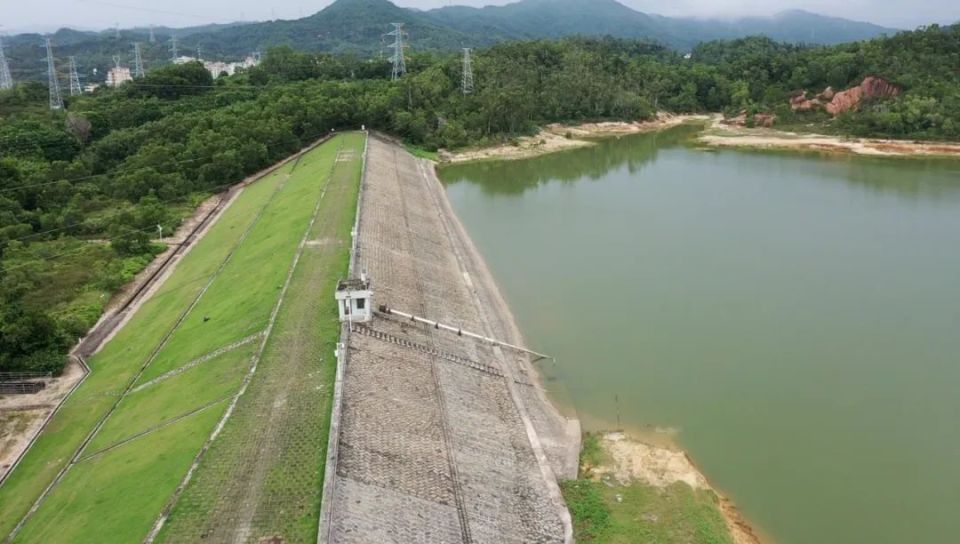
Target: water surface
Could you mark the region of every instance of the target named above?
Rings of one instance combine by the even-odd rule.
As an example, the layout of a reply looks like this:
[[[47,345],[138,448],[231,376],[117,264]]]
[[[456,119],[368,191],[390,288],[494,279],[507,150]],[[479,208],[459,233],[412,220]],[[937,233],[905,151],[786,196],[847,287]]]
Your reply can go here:
[[[781,543],[956,543],[960,531],[960,163],[725,151],[707,152],[682,145],[689,128],[666,133],[609,140],[596,147],[523,161],[483,163],[446,168],[442,173],[455,208],[495,274],[532,347],[557,356],[558,363],[543,368],[559,398],[573,403],[586,427],[669,428],[714,483],[735,499],[748,518]]]

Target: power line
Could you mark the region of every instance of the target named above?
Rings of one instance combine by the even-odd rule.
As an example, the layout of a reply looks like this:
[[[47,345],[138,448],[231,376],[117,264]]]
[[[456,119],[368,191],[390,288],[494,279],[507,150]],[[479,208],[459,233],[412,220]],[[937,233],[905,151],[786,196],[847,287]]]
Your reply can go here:
[[[119,216],[130,210],[127,209],[118,209],[116,212],[84,219],[78,222],[56,228],[30,234],[14,238],[7,239],[7,241],[22,241],[67,230],[76,227],[80,227],[93,220],[103,220]],[[169,204],[188,200],[197,193],[195,193],[167,199],[158,199],[158,202]],[[236,183],[229,183],[198,191],[200,193],[206,192],[215,193],[234,185]]]
[[[5,90],[13,88],[14,82],[10,72],[9,66],[3,48],[2,39],[0,39],[0,88]]]
[[[405,54],[404,51],[407,46],[404,42],[404,36],[410,37],[404,30],[404,23],[390,23],[395,29],[383,36],[393,36],[394,42],[388,46],[393,52],[390,59],[392,63],[392,70],[391,79],[395,81],[401,78],[406,72]]]
[[[50,261],[65,256],[82,252],[87,250],[89,246],[85,246],[76,249],[34,259],[32,261],[6,268],[0,268],[0,273],[4,273],[34,265],[36,261]],[[157,230],[155,226],[152,226],[148,228],[135,230],[130,232],[131,234]]]
[[[140,43],[134,43],[134,63],[133,78],[141,78],[145,75],[144,72]]]
[[[462,83],[462,91],[464,95],[472,94],[474,90],[474,82],[472,66],[471,52],[471,48],[464,48]]]
[[[58,110],[63,108],[63,102],[60,94],[58,77],[56,71],[50,38],[46,38],[45,43],[47,56],[48,72],[49,106],[50,110]]]
[[[77,96],[83,93],[79,80],[75,57],[70,55],[69,59],[70,79],[70,96]]]

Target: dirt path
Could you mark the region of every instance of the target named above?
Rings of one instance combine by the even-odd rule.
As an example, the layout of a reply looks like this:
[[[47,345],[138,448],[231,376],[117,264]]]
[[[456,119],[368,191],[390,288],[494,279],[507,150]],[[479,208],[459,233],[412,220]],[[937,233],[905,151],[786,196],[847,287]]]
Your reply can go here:
[[[674,115],[660,112],[655,119],[648,121],[626,122],[607,122],[587,123],[575,125],[551,124],[543,128],[537,135],[517,138],[514,142],[483,148],[470,148],[454,152],[440,151],[441,163],[456,163],[489,160],[511,160],[529,158],[565,150],[591,146],[596,144],[591,139],[646,133],[671,128],[684,123],[709,121],[711,116],[697,115]]]
[[[777,129],[736,127],[720,124],[720,116],[714,116],[710,128],[697,138],[698,143],[711,147],[796,150],[884,157],[937,157],[960,158],[960,143],[942,142],[930,142],[903,140],[850,138],[810,133],[809,134],[775,130]]]

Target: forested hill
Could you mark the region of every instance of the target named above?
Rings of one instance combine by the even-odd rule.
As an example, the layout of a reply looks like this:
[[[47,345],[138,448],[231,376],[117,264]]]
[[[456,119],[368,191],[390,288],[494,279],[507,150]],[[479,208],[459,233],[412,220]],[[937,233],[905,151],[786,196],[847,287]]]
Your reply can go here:
[[[607,36],[654,41],[683,52],[704,41],[762,35],[787,43],[833,44],[867,39],[896,31],[871,24],[822,16],[800,11],[787,11],[772,17],[757,17],[734,20],[675,18],[640,13],[613,0],[522,0],[508,5],[477,8],[454,6],[424,11],[401,8],[386,0],[338,0],[318,13],[301,19],[226,25],[212,25],[177,30],[156,28],[157,43],[149,44],[147,29],[121,30],[119,37],[112,30],[98,33],[62,30],[51,36],[61,59],[76,55],[83,76],[98,81],[112,64],[112,55],[120,55],[124,65],[130,63],[132,41],[142,41],[147,68],[162,65],[170,56],[170,37],[176,33],[182,53],[193,55],[199,46],[205,58],[229,60],[277,45],[288,45],[300,51],[354,53],[365,58],[383,51],[382,35],[390,29],[390,22],[405,22],[412,51],[457,50],[464,46],[478,48],[505,41],[572,36]],[[46,76],[41,35],[31,34],[12,37],[6,43],[14,78],[43,80]],[[92,75],[95,67],[100,76]]]
[[[149,262],[159,247],[154,237],[160,224],[168,234],[203,198],[288,155],[331,129],[373,127],[429,149],[496,142],[532,132],[542,123],[596,120],[637,120],[651,117],[658,110],[677,112],[775,112],[784,123],[809,124],[852,135],[960,140],[960,27],[932,27],[891,37],[834,46],[795,46],[758,38],[703,43],[688,57],[650,42],[583,38],[510,42],[475,51],[475,92],[461,93],[461,59],[457,53],[411,52],[405,77],[391,82],[388,61],[297,52],[287,47],[269,49],[261,66],[215,81],[199,62],[164,66],[116,89],[102,88],[91,94],[65,98],[65,110],[49,111],[45,85],[29,81],[0,94],[0,371],[60,369],[69,345],[96,321],[111,293]],[[834,119],[821,111],[793,112],[789,103],[798,90],[844,89],[871,75],[885,78],[903,92],[871,99]]]

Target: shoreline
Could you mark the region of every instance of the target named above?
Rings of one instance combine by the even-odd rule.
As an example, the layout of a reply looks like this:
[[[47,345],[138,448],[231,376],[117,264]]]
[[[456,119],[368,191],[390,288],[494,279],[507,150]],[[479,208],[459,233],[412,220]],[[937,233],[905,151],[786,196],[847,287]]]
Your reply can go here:
[[[442,166],[485,161],[522,160],[596,145],[598,140],[659,131],[690,123],[704,123],[704,130],[691,140],[703,149],[732,149],[807,152],[887,158],[960,159],[960,142],[946,142],[852,137],[820,134],[815,132],[797,132],[772,128],[749,128],[722,124],[723,117],[719,114],[683,114],[677,115],[661,112],[653,120],[630,122],[596,122],[577,124],[554,123],[542,127],[536,135],[519,137],[511,141],[478,148],[473,147],[455,151],[440,150],[438,164]]]
[[[516,138],[513,143],[503,143],[481,148],[468,148],[456,151],[440,150],[439,155],[439,164],[443,165],[494,160],[515,160],[526,159],[563,151],[593,146],[597,144],[595,140],[600,139],[648,133],[667,129],[689,123],[707,123],[713,118],[708,115],[677,115],[661,112],[653,120],[628,122],[598,122],[575,124],[554,123],[545,126],[535,135]]]
[[[702,146],[712,149],[728,148],[737,149],[776,150],[892,158],[960,159],[960,142],[944,142],[850,137],[780,130],[773,128],[748,128],[721,124],[722,116],[714,115],[710,124],[694,141]]]
[[[714,486],[685,450],[676,446],[657,444],[622,431],[594,433],[603,452],[603,462],[593,465],[586,463],[582,468],[582,478],[597,480],[612,479],[625,486],[634,483],[640,483],[661,491],[677,483],[685,484],[695,491],[706,491],[716,496],[716,509],[722,517],[732,542],[736,544],[768,544],[773,541],[747,520],[731,498]]]

